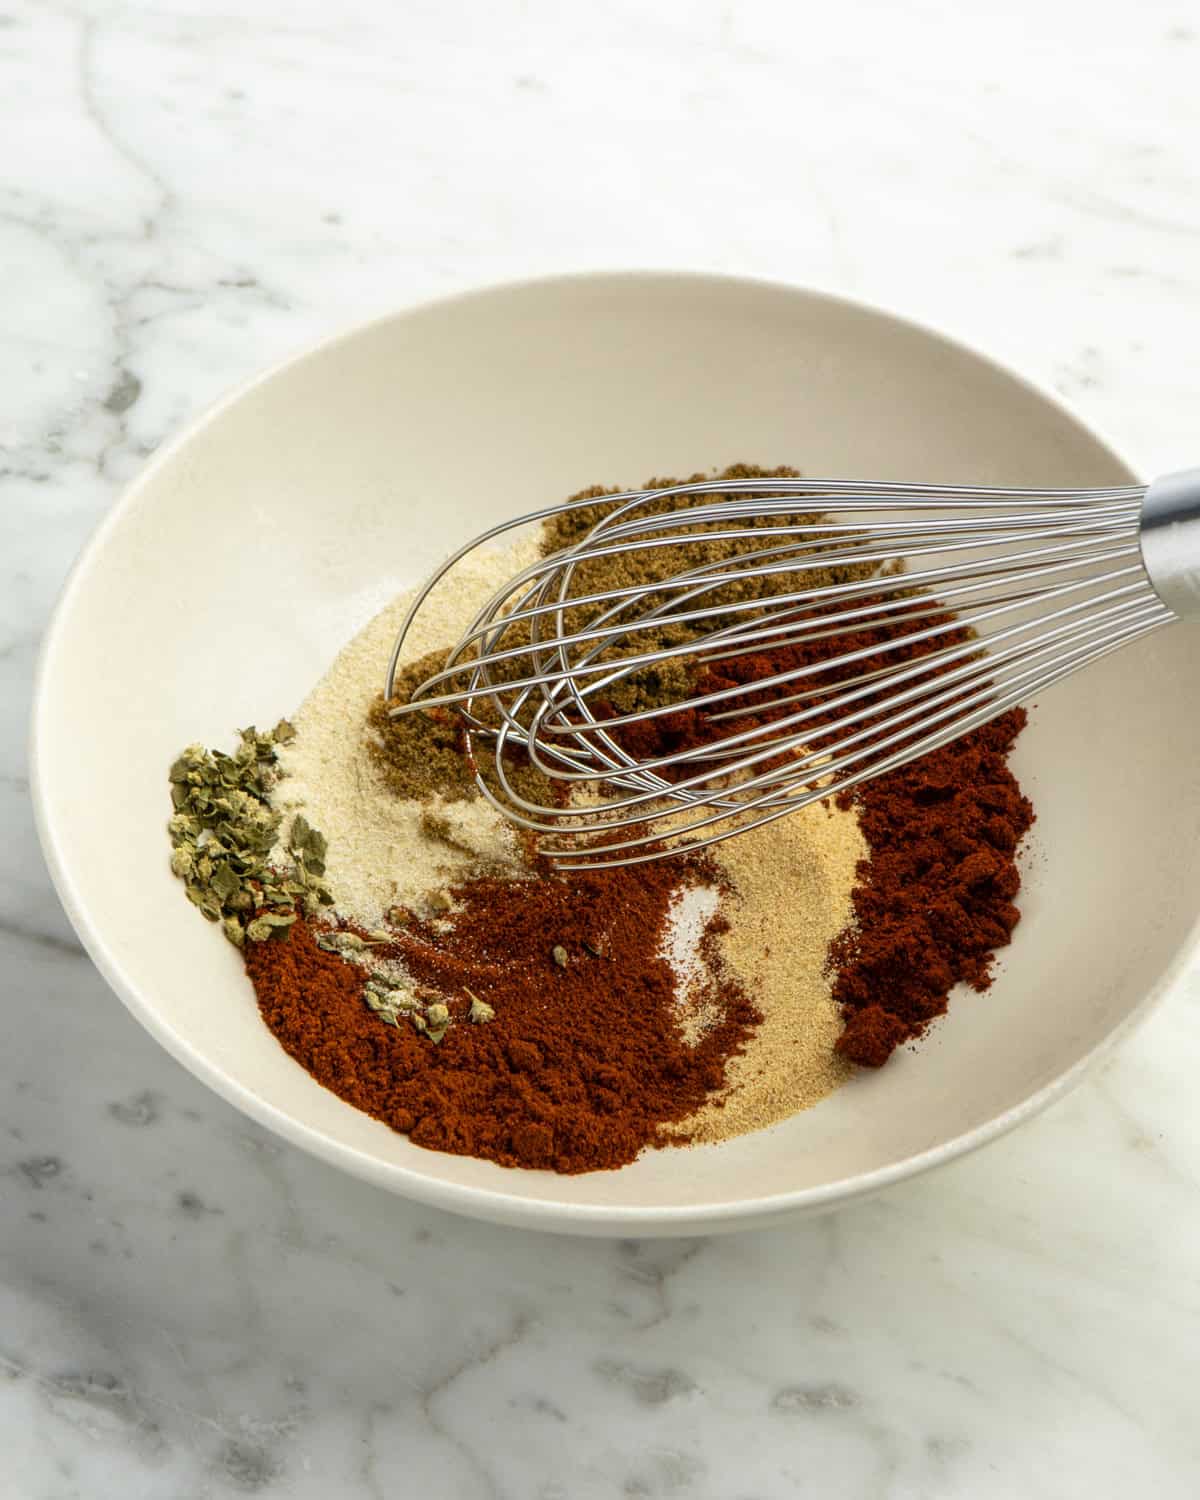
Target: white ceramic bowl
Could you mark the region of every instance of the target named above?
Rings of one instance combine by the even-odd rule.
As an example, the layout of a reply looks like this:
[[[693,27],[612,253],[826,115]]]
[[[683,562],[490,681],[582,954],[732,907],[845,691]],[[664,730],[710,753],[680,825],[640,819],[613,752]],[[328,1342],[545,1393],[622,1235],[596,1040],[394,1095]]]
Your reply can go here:
[[[600,274],[498,287],[389,316],[325,344],[235,393],[156,458],[110,513],[74,568],[44,645],[34,713],[33,782],[43,845],[62,901],[91,956],[121,999],[176,1058],[236,1106],[305,1149],[390,1190],[470,1215],[553,1230],[605,1234],[692,1233],[753,1224],[836,1205],[978,1147],[1046,1105],[1162,990],[1194,947],[1200,866],[1197,696],[1192,693],[1195,636],[1178,627],[1045,694],[1015,764],[1038,809],[1018,932],[989,994],[960,993],[925,1044],[778,1127],[716,1147],[652,1152],[620,1171],[567,1178],[421,1150],[324,1090],[282,1051],[260,1020],[237,956],[191,908],[167,868],[165,767],[185,742],[224,743],[236,726],[292,711],[342,644],[388,598],[485,525],[597,481],[624,483],[742,460],[869,478],[1066,485],[1128,481],[1128,469],[1058,403],[966,348],[875,310],[781,285],[692,275]]]

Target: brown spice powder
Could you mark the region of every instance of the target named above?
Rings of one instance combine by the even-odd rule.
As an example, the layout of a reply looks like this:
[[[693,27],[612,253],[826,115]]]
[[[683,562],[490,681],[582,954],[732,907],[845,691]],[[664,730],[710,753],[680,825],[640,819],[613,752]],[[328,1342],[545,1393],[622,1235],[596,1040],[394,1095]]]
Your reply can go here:
[[[826,518],[813,511],[742,518],[738,525],[754,529],[757,535],[742,539],[713,539],[713,523],[700,523],[695,531],[671,533],[681,539],[675,547],[647,548],[589,559],[577,566],[572,587],[579,594],[652,583],[672,573],[712,563],[726,562],[764,547],[770,540],[770,530],[785,525],[817,525]],[[637,669],[609,692],[609,707],[619,713],[636,712],[690,696],[694,686],[695,668],[686,656]],[[604,499],[617,491],[594,485],[570,497],[573,501],[594,498],[597,503],[550,518],[544,525],[543,556],[578,543],[613,507]],[[623,645],[616,645],[597,658],[603,660],[653,649],[681,646],[729,622],[730,617],[713,615],[689,622],[676,621],[642,630]],[[784,572],[763,578],[731,581],[703,596],[713,607],[783,593],[798,587],[798,574]],[[715,474],[696,472],[687,479],[652,476],[641,488],[661,489],[708,480],[798,478],[801,472],[789,466],[770,468],[738,462]],[[699,493],[663,497],[647,503],[637,514],[676,514],[717,499],[748,498],[739,492],[718,495]],[[869,576],[870,565],[846,563],[804,570],[804,587],[824,586]],[[599,607],[579,607],[565,612],[566,629],[582,630]],[[638,613],[650,611],[664,596],[650,593],[640,604]]]
[[[415,689],[443,666],[448,648],[436,650],[396,670],[394,697],[386,701],[380,693],[369,709],[367,750],[387,790],[400,799],[428,799],[436,794],[444,803],[471,800],[479,794],[467,752],[463,721],[453,709],[441,707],[394,718],[389,715],[390,707],[409,702]],[[517,793],[531,801],[544,802],[557,798],[557,785],[533,767],[521,752],[512,750],[506,758],[506,772]],[[476,759],[482,775],[493,791],[500,792],[492,757],[484,754]],[[483,714],[487,706],[481,703],[476,710]]]
[[[403,667],[397,674],[395,695],[390,704],[377,697],[369,712],[370,752],[389,790],[402,799],[437,795],[448,801],[474,798],[477,790],[465,754],[460,718],[446,708],[390,719],[388,707],[409,701],[414,690],[444,664],[449,645]],[[572,588],[577,593],[599,592],[652,582],[678,570],[729,560],[763,547],[771,530],[785,524],[820,524],[821,514],[806,512],[790,515],[768,515],[744,521],[757,534],[747,539],[713,540],[710,525],[679,533],[678,545],[662,549],[644,549],[587,560],[577,567]],[[641,668],[610,690],[609,710],[634,713],[690,695],[696,667],[685,655]],[[541,547],[543,557],[576,543],[613,507],[604,498],[618,491],[597,485],[578,492],[571,500],[595,499],[597,503],[551,518],[543,525]],[[600,660],[662,647],[685,645],[729,618],[708,617],[689,623],[675,623],[641,631],[628,642],[602,653]],[[798,574],[785,572],[762,579],[730,582],[706,596],[714,606],[795,589]],[[550,781],[514,751],[506,768],[517,791],[528,800],[553,805],[563,792],[560,783]],[[715,475],[696,473],[689,480],[650,478],[644,487],[657,489],[714,478],[723,480],[793,478],[800,474],[795,468],[734,464]],[[804,571],[804,584],[810,588],[868,576],[870,565],[845,563]],[[645,508],[651,513],[678,514],[714,498],[699,493],[656,500]],[[565,611],[565,629],[581,629],[604,606],[576,607]],[[529,642],[528,628],[518,621],[503,641],[506,648]],[[525,664],[516,662],[492,669],[496,681],[519,676]],[[487,756],[479,757],[480,772],[491,785],[494,771]],[[482,698],[475,709],[486,721],[491,708]],[[660,596],[650,595],[641,607],[649,610]],[[449,685],[466,686],[465,676]]]

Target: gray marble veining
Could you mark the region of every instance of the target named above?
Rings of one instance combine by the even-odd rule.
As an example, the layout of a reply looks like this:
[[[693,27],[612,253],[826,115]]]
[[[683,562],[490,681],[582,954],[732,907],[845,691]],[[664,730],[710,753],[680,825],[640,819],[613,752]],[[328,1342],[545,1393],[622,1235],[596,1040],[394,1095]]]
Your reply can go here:
[[[775,1500],[793,1496],[1008,1500],[1138,1493],[1183,1500],[1200,1486],[1193,1389],[1200,1326],[1200,1152],[1193,1075],[1200,1062],[1200,981],[1193,975],[1093,1081],[1047,1116],[978,1156],[833,1217],[745,1237],[672,1243],[570,1242],[465,1223],[382,1196],[269,1138],[182,1073],[129,1018],[86,961],[48,888],[29,813],[25,734],[36,644],[70,560],[121,485],[179,424],[232,383],[348,320],[472,281],[591,265],[685,265],[799,279],[897,305],[977,341],[1059,390],[1153,471],[1196,462],[1195,324],[1200,313],[1200,28],[1186,3],[868,4],[814,11],[773,0],[588,6],[296,0],[221,12],[179,0],[0,3],[0,983],[6,1023],[0,1073],[0,1493],[26,1500],[219,1500],[249,1494],[364,1500],[409,1493],[465,1500]]]

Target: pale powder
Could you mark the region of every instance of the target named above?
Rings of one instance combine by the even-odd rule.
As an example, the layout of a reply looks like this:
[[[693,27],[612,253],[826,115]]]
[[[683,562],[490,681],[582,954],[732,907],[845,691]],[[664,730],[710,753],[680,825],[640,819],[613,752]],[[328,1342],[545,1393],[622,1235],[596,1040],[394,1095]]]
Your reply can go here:
[[[731,928],[717,940],[724,962],[755,1001],[764,1016],[743,1053],[729,1062],[725,1090],[669,1132],[701,1142],[714,1142],[769,1126],[820,1101],[849,1078],[854,1070],[832,1050],[842,1026],[826,964],[829,943],[853,922],[851,896],[857,864],[870,853],[854,810],[818,803],[716,845],[711,852],[733,886],[723,905]]]
[[[278,752],[284,776],[272,796],[273,804],[286,814],[300,811],[328,840],[326,879],[342,916],[366,927],[378,927],[385,911],[394,904],[419,906],[429,890],[465,879],[481,864],[498,873],[525,873],[511,828],[484,798],[449,803],[400,800],[387,791],[367,750],[365,721],[369,707],[382,688],[385,669],[398,629],[416,591],[410,591],[391,602],[346,646],[294,716],[297,738]],[[406,642],[402,662],[407,662],[458,639],[472,615],[504,582],[539,556],[536,532],[508,548],[468,555],[422,606]],[[459,850],[423,835],[420,820],[432,810],[444,818]],[[280,839],[286,839],[290,817],[284,816]]]

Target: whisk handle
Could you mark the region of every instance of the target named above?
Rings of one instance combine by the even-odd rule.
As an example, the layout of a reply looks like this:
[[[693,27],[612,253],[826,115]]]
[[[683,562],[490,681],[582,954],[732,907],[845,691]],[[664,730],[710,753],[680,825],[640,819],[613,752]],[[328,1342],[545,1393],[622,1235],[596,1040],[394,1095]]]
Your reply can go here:
[[[1139,538],[1144,566],[1152,584],[1164,603],[1178,616],[1200,615],[1200,467],[1159,477],[1147,487],[1142,503]]]

